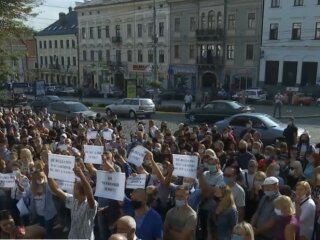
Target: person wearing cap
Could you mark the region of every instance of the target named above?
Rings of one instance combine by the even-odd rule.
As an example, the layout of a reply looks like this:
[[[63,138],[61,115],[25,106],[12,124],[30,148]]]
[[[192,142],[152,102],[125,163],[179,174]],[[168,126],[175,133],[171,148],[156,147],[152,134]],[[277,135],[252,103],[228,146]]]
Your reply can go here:
[[[275,207],[273,202],[277,197],[281,195],[279,191],[279,180],[275,177],[272,176],[265,179],[263,183],[263,190],[265,195],[260,200],[258,207],[251,220],[251,225],[253,226],[256,240],[271,240],[275,239],[274,232],[275,232],[275,228],[277,221],[277,216],[274,211]]]
[[[285,137],[285,140],[288,146],[291,146],[296,144],[297,140],[298,133],[298,129],[294,122],[294,118],[292,116],[289,120],[287,127],[285,128],[283,132],[283,136]]]

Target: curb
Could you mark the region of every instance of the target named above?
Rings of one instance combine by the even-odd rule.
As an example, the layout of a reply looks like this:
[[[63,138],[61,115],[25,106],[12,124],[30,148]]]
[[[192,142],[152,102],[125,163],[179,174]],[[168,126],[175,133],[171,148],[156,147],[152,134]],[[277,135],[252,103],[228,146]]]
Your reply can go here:
[[[289,119],[293,117],[293,118],[297,119],[312,118],[320,118],[320,115],[313,115],[299,116],[295,116],[291,115],[293,116],[284,116],[280,118],[276,118],[279,119]]]

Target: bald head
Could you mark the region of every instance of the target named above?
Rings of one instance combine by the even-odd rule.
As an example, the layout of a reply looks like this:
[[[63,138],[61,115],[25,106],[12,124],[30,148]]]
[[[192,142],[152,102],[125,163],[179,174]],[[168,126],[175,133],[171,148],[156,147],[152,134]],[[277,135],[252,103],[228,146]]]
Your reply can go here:
[[[118,220],[116,225],[117,227],[117,233],[124,234],[126,235],[128,240],[134,240],[135,236],[136,224],[135,219],[130,216],[123,216]]]
[[[123,236],[125,235],[119,234],[114,234],[110,236],[108,240],[128,240],[127,237]]]

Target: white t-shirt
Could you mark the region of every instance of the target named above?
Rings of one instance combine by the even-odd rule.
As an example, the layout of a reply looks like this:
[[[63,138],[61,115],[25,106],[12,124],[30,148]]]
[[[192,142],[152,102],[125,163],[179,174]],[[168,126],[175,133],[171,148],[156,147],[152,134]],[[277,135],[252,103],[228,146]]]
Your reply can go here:
[[[300,237],[303,236],[307,238],[308,239],[312,239],[312,236],[314,227],[314,223],[316,207],[314,201],[310,198],[303,200],[300,205],[301,211],[299,219],[300,227]]]
[[[245,207],[245,192],[241,186],[237,183],[231,188],[232,193],[234,197],[235,203],[237,208]]]
[[[217,170],[219,171],[215,173],[213,173],[209,171],[206,171],[202,174],[204,174],[204,178],[206,181],[208,185],[213,186],[219,186],[224,185],[224,181],[223,174],[221,170]]]

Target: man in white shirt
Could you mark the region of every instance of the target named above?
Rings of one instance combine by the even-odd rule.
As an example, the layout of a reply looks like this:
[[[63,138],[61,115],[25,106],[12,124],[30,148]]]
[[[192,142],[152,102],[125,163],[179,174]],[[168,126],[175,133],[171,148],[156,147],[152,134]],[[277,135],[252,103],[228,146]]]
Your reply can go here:
[[[156,137],[156,133],[159,129],[158,128],[155,124],[153,120],[149,120],[149,135],[152,139]]]
[[[281,92],[279,92],[275,95],[274,99],[275,103],[274,108],[274,112],[273,116],[275,117],[276,115],[277,110],[279,113],[279,118],[281,118],[281,109],[283,102],[282,103],[283,99],[283,94],[282,96]]]
[[[189,93],[187,93],[184,98],[185,106],[185,111],[188,112],[186,111],[191,110],[191,106],[193,98],[191,94]]]
[[[123,216],[118,220],[116,225],[117,233],[126,235],[128,240],[138,240],[136,234],[135,235],[136,227],[136,223],[134,219],[130,216]]]

